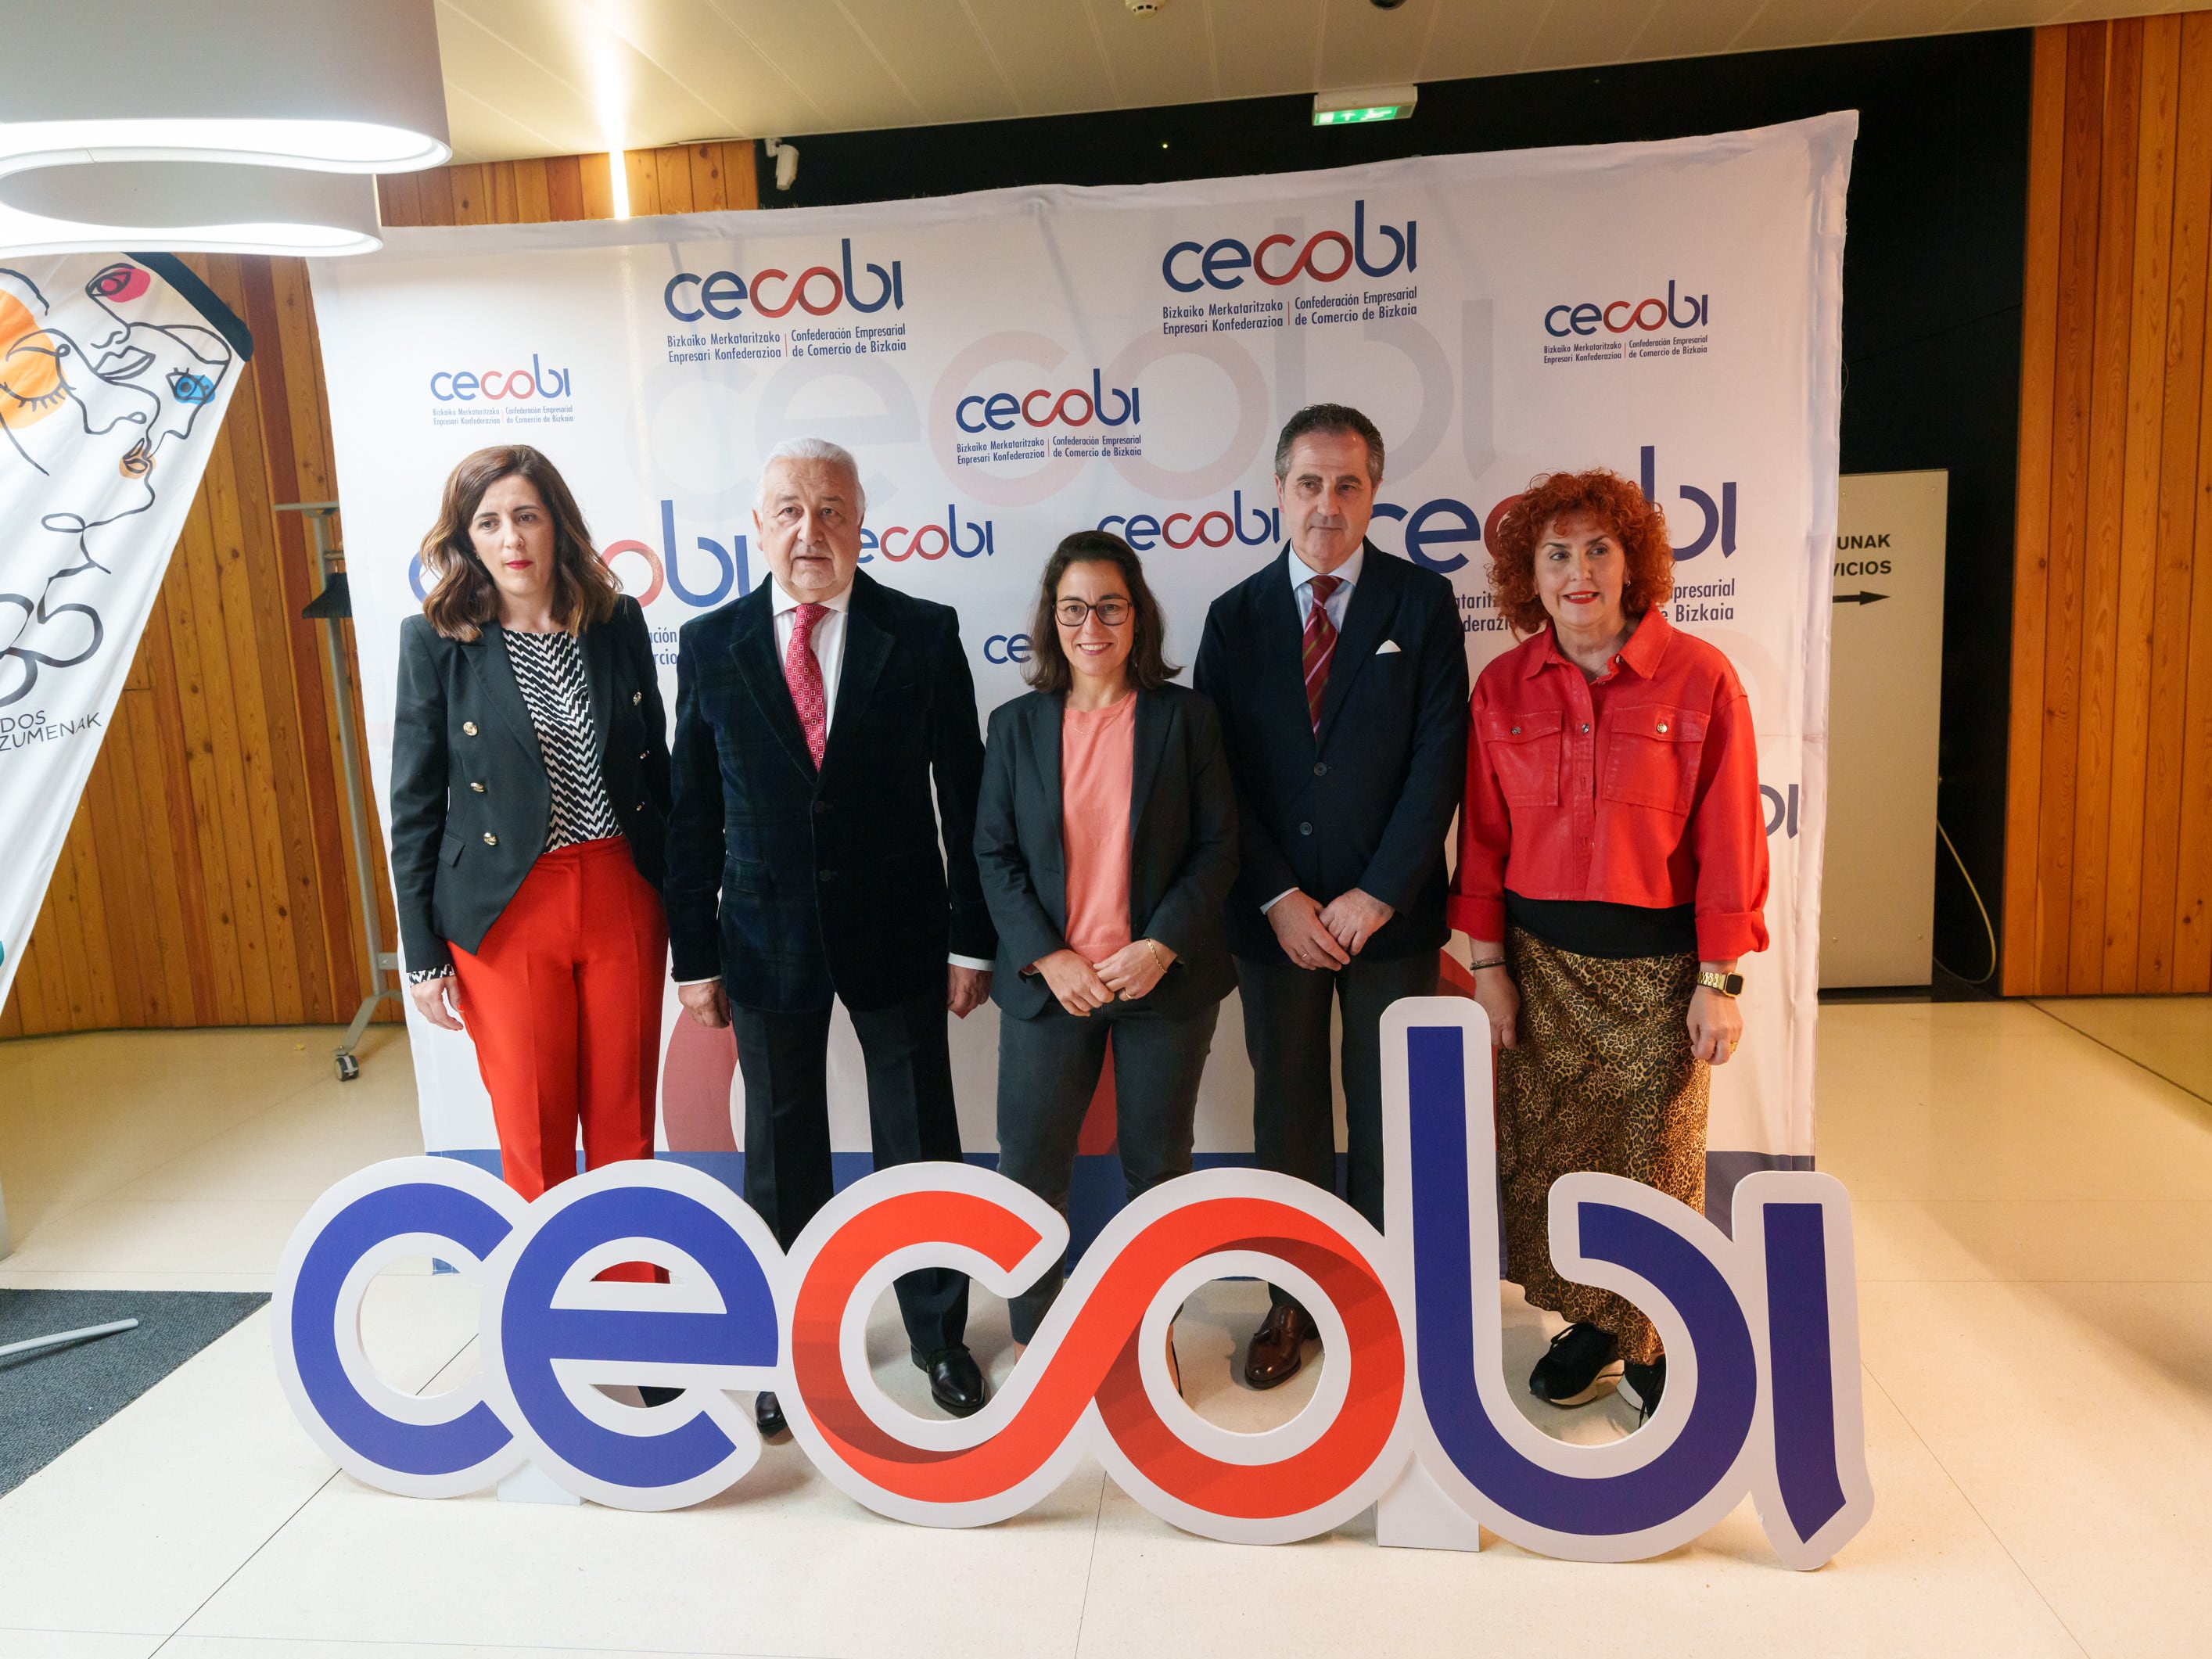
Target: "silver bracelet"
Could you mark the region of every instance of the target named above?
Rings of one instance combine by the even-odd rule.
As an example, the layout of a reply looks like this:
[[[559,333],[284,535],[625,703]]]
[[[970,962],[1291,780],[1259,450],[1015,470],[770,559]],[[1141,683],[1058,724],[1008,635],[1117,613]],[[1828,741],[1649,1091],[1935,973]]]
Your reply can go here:
[[[1470,972],[1479,971],[1488,969],[1504,967],[1507,965],[1505,957],[1501,956],[1472,962],[1469,966]]]

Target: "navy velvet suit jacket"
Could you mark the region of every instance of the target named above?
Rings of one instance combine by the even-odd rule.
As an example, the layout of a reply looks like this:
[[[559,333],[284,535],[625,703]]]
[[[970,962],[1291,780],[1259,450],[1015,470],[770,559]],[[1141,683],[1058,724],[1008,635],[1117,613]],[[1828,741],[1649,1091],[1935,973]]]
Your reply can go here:
[[[953,610],[891,589],[856,573],[834,710],[818,776],[808,752],[776,648],[769,584],[684,627],[679,636],[678,706],[665,889],[674,975],[681,981],[720,975],[733,1003],[771,1012],[820,1010],[839,997],[849,1008],[872,1010],[945,988],[948,953],[992,959],[996,942],[972,852],[983,753],[971,677]]]

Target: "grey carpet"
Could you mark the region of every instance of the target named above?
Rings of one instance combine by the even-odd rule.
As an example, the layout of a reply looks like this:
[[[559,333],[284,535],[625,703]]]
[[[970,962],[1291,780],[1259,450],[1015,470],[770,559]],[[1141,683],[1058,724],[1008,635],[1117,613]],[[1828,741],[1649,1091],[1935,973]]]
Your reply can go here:
[[[59,1348],[0,1358],[0,1494],[10,1491],[270,1299],[263,1293],[24,1290],[0,1289],[0,1345],[136,1316],[138,1328]]]

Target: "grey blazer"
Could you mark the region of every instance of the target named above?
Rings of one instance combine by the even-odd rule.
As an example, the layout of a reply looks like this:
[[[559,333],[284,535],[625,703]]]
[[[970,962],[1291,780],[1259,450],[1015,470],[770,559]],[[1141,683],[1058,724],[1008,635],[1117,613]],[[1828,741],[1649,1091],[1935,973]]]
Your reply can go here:
[[[471,642],[444,638],[418,614],[403,623],[392,775],[392,870],[405,964],[412,971],[450,965],[449,941],[473,952],[519,889],[546,844],[550,823],[550,788],[538,738],[496,626],[486,626]],[[657,890],[661,887],[670,785],[666,721],[647,628],[637,600],[624,595],[612,617],[580,635],[605,786],[640,872]]]
[[[1224,927],[1225,901],[1237,868],[1235,798],[1213,706],[1198,692],[1170,684],[1137,696],[1131,812],[1131,927],[1133,938],[1153,938],[1175,951],[1177,958],[1157,988],[1137,1005],[1180,1018],[1221,1000],[1236,983]],[[1043,979],[1022,969],[1066,945],[1066,869],[1062,835],[1061,696],[1033,692],[996,708],[990,720],[975,838],[977,866],[999,942],[992,996],[1006,1015],[1029,1019],[1057,1005]]]

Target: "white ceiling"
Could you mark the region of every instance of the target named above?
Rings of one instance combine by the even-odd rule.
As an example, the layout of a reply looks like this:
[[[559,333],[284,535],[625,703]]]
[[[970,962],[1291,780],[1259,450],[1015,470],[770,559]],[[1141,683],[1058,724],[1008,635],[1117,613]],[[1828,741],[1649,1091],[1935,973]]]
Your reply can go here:
[[[2020,26],[2186,9],[2139,0],[1411,0],[1388,12],[1364,0],[1166,0],[1152,16],[1133,15],[1122,0],[437,0],[453,148],[461,161],[648,147],[710,137],[786,136],[1138,107]]]

